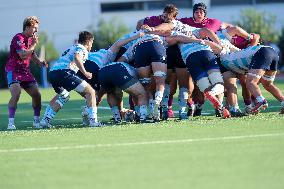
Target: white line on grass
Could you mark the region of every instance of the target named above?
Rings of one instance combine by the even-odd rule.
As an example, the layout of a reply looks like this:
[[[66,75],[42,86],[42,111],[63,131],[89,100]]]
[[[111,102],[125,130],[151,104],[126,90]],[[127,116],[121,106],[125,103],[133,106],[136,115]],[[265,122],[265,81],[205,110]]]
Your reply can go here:
[[[135,142],[118,143],[106,144],[94,144],[84,145],[64,146],[45,147],[31,148],[22,148],[8,149],[4,149],[0,150],[0,153],[19,152],[24,152],[43,151],[60,150],[81,149],[97,148],[102,147],[110,147],[131,146],[147,145],[164,144],[169,144],[188,143],[197,142],[218,141],[225,141],[232,140],[245,139],[249,139],[267,137],[273,137],[284,136],[284,133],[271,133],[269,134],[248,135],[232,136],[209,138],[186,139],[174,140],[167,140],[155,141]]]

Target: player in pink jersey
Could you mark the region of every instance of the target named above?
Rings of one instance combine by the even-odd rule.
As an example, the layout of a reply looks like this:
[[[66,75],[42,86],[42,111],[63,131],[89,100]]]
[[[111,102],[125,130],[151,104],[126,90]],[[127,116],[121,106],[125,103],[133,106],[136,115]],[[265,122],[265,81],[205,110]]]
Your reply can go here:
[[[37,83],[35,79],[31,73],[29,67],[31,60],[40,66],[47,66],[46,62],[40,60],[34,51],[36,46],[38,43],[38,37],[35,35],[38,30],[39,24],[39,19],[34,16],[29,16],[24,20],[23,25],[23,32],[15,35],[11,41],[9,58],[5,68],[8,84],[9,89],[11,93],[11,97],[8,105],[9,113],[9,117],[8,130],[12,130],[16,129],[14,122],[14,118],[17,106],[17,103],[20,97],[22,87],[32,98],[32,104],[34,111],[34,117],[33,126],[36,128],[40,128],[39,121],[40,112],[41,108],[41,95],[39,91]]]

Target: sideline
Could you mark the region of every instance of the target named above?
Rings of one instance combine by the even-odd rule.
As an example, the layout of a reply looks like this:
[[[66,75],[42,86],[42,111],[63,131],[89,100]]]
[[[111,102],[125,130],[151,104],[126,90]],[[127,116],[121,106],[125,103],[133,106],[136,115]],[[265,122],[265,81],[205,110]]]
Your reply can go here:
[[[284,133],[272,133],[268,134],[248,135],[231,136],[219,137],[190,139],[170,140],[153,141],[131,142],[122,143],[100,144],[88,144],[84,145],[64,146],[45,147],[27,148],[26,148],[4,149],[0,150],[0,153],[7,153],[26,152],[30,152],[49,151],[59,151],[63,150],[84,149],[98,148],[119,147],[129,147],[133,146],[150,145],[171,144],[177,144],[188,143],[199,142],[220,141],[240,140],[241,139],[251,139],[269,137],[280,137],[284,136]]]

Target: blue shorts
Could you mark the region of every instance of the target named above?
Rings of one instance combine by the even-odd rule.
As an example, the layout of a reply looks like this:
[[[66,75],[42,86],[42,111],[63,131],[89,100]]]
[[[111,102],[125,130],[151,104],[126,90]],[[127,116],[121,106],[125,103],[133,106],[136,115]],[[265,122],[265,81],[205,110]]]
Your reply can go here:
[[[136,46],[136,49],[134,57],[135,67],[138,68],[143,67],[150,66],[152,62],[159,62],[167,64],[166,63],[166,51],[164,46],[159,42],[155,40],[151,41],[142,42],[141,44],[140,44]]]
[[[83,80],[77,76],[75,72],[74,71],[65,69],[66,70],[56,70],[49,72],[50,82],[56,93],[60,94],[64,89],[68,91],[68,92],[74,89],[83,82]]]
[[[101,85],[101,87],[108,90],[113,89],[117,87],[123,90],[127,89],[128,88],[138,82],[139,82],[137,78],[135,78],[129,73],[127,69],[123,64],[119,63],[115,64],[112,64],[104,67],[100,69],[98,76],[99,81]]]
[[[253,55],[251,65],[250,63],[249,69],[259,69],[276,71],[278,66],[279,58],[278,54],[276,52],[273,48],[269,47],[262,47]]]
[[[172,46],[171,46],[166,49],[167,59],[167,67],[168,69],[181,68],[186,68],[186,66],[182,58],[180,50],[178,46],[179,45],[174,45]]]
[[[216,56],[211,51],[207,50],[201,50],[203,51],[198,51],[191,54],[187,57],[186,61],[186,65],[187,69],[191,75],[194,81],[198,81],[200,79],[204,77],[208,77],[207,71],[214,69],[218,69],[219,71],[219,67],[218,64],[216,60]]]
[[[80,71],[78,71],[77,76],[84,80],[91,85],[91,87],[97,91],[101,88],[100,87],[98,79],[98,72],[100,68],[99,67],[96,63],[89,60],[85,60],[87,61],[84,63],[85,70],[91,73],[92,73],[92,78],[90,79],[86,78],[86,76]]]

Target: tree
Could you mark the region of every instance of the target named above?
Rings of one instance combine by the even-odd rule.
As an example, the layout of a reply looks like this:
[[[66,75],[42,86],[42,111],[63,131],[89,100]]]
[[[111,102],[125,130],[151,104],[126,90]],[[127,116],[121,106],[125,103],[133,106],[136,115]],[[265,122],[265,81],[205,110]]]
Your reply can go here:
[[[276,16],[272,14],[269,14],[265,12],[260,12],[254,9],[249,8],[251,9],[245,9],[241,11],[241,15],[239,19],[239,20],[233,22],[234,24],[239,26],[243,28],[250,33],[256,33],[260,34],[262,39],[265,41],[273,42],[273,43],[277,42],[279,35],[275,28],[276,18]]]
[[[113,18],[115,19],[112,19],[108,22],[102,19],[99,22],[97,29],[93,30],[93,35],[94,33],[95,38],[93,46],[93,49],[97,50],[102,48],[106,48],[108,47],[125,34],[129,32],[129,28],[118,19],[117,18]]]

